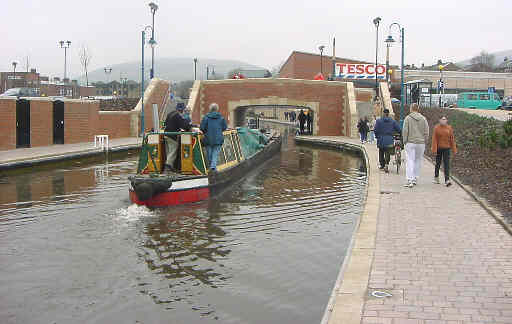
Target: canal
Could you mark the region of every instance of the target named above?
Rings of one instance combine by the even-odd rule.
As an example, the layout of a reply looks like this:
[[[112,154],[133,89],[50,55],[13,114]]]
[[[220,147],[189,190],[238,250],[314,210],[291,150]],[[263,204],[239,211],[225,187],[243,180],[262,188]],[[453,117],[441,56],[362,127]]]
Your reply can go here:
[[[125,153],[110,159],[68,162],[51,167],[27,169],[0,174],[0,323],[316,323],[320,322],[348,246],[354,227],[363,207],[366,188],[364,164],[359,156],[305,146],[297,146],[284,128],[285,136],[281,154],[253,171],[244,181],[216,197],[201,203],[154,210],[132,205],[128,199],[128,177],[136,167],[137,153]]]

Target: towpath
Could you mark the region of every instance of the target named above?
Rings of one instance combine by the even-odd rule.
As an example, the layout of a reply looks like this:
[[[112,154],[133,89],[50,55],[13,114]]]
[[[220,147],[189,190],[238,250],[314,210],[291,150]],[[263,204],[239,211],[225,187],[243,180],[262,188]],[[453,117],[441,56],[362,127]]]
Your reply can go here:
[[[88,156],[100,153],[104,150],[94,146],[94,142],[86,142],[82,143],[55,145],[39,147],[14,149],[12,150],[0,151],[0,169],[6,169],[32,165],[36,164]],[[113,139],[109,141],[109,151],[117,151],[131,149],[138,147],[141,143],[141,138],[133,137],[125,138]]]
[[[355,233],[351,252],[345,261],[323,321],[327,323],[360,324],[475,324],[479,323],[512,324],[512,236],[478,203],[461,187],[455,184],[449,187],[432,183],[434,166],[425,159],[418,185],[412,189],[404,187],[404,172],[385,174],[377,169],[377,150],[374,145],[364,144],[369,166],[369,181],[367,202],[359,227]],[[362,146],[356,140],[338,137],[301,137],[314,142],[344,143],[353,146]],[[376,291],[375,295],[386,296],[379,298],[371,295]]]

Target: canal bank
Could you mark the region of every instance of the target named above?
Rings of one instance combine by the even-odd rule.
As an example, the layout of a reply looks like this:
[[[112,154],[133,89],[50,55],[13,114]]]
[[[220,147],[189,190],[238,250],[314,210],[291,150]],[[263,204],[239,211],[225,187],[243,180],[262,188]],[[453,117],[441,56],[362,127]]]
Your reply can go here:
[[[13,150],[0,151],[0,170],[5,170],[25,167],[62,161],[89,157],[97,155],[104,154],[104,149],[100,147],[95,147],[93,142],[82,142],[84,143],[54,145],[42,147],[26,148],[21,148]],[[108,152],[117,152],[135,149],[140,147],[142,139],[137,137],[132,137],[128,138],[122,138],[109,141]]]
[[[410,189],[403,186],[405,179],[404,172],[385,174],[377,169],[377,148],[373,145],[360,145],[357,140],[338,137],[297,137],[298,142],[362,150],[367,157],[368,175],[368,189],[367,202],[353,236],[350,248],[342,266],[322,323],[365,324],[387,324],[512,323],[512,238],[494,218],[462,188],[456,185],[448,187],[432,183],[433,165],[425,160],[417,187]]]

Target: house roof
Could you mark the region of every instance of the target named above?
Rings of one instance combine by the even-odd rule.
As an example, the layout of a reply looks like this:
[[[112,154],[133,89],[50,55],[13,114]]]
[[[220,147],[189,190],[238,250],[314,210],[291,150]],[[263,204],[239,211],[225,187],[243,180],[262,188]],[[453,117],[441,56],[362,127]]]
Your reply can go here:
[[[306,52],[298,51],[294,50],[283,64],[280,69],[279,72],[281,72],[281,70],[289,61],[293,56],[298,54],[303,55],[308,55],[313,56],[320,57],[320,54]],[[350,61],[356,63],[373,64],[370,62],[357,60],[348,58],[336,57],[335,58],[336,61]],[[330,58],[333,56],[326,55],[322,55],[329,58]]]

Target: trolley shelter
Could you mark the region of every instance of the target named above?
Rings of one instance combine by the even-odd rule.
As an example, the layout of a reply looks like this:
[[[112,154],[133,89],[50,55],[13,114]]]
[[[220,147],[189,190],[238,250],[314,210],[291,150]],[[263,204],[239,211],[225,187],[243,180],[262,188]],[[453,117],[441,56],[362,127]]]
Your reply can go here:
[[[432,81],[428,80],[414,80],[404,83],[405,93],[405,104],[408,105],[415,103],[422,107],[432,107]]]

